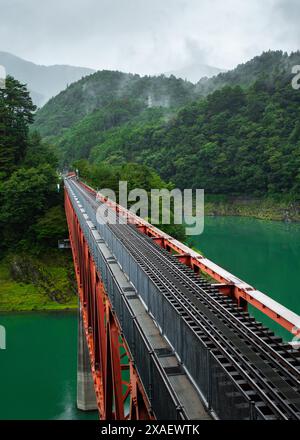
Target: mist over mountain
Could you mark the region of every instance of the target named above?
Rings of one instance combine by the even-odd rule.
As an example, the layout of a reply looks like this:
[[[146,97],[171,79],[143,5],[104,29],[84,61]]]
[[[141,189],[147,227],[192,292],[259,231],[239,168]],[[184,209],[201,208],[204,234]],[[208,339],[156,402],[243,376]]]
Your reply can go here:
[[[142,108],[161,108],[170,109],[171,113],[175,109],[209,94],[225,86],[235,86],[248,87],[258,80],[263,80],[271,84],[280,77],[285,79],[290,77],[292,66],[300,63],[300,52],[288,54],[281,51],[268,51],[229,71],[220,73],[210,78],[203,78],[196,84],[180,78],[168,77],[164,75],[156,76],[143,76],[108,70],[98,71],[91,75],[71,84],[64,90],[50,100],[36,115],[35,126],[43,136],[57,136],[99,109],[109,108],[109,112],[118,101],[121,107],[125,103],[138,101]]]
[[[174,75],[175,77],[185,79],[195,84],[202,78],[210,78],[224,71],[224,70],[216,67],[204,64],[198,63],[194,63],[177,70],[174,70],[166,72],[165,73],[166,76]]]
[[[240,64],[235,68],[226,72],[222,72],[211,78],[201,78],[196,86],[197,92],[200,95],[205,96],[225,86],[233,86],[238,85],[245,87],[258,80],[263,80],[267,82],[272,86],[278,78],[285,79],[290,78],[292,71],[292,67],[299,64],[300,60],[300,51],[292,52],[289,54],[280,50],[274,51],[270,50],[264,52],[260,55],[256,56],[245,63]]]
[[[143,76],[115,71],[104,70],[99,71],[72,84],[52,99],[37,113],[34,126],[38,129],[43,136],[56,136],[61,134],[90,115],[96,121],[96,111],[103,111],[110,115],[105,124],[109,128],[119,118],[125,106],[128,110],[128,118],[135,113],[134,108],[140,111],[151,108],[177,108],[193,100],[195,87],[192,83],[173,77],[167,78],[163,75],[159,76]]]
[[[72,83],[94,72],[94,70],[87,68],[64,65],[60,65],[44,66],[33,63],[6,52],[0,52],[0,65],[4,66],[7,73],[23,83],[27,84],[29,90],[34,103],[39,107],[43,105],[52,97],[56,95],[61,91],[65,89],[67,85]]]

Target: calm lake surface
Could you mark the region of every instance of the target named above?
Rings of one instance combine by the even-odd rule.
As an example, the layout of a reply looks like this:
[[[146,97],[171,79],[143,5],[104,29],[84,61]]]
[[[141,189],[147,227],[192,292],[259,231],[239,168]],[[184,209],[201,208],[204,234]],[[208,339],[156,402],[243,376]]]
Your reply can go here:
[[[204,233],[199,236],[191,237],[189,243],[203,252],[205,256],[263,292],[300,315],[300,286],[298,282],[298,277],[300,273],[300,224],[268,221],[239,217],[205,217]],[[259,312],[251,308],[251,313],[271,328],[280,336],[287,340],[291,339],[290,334]]]
[[[5,326],[7,335],[6,350],[0,350],[0,419],[83,419],[92,418],[97,419],[97,412],[85,413],[77,410],[76,405],[77,340],[77,312],[52,312],[50,313],[34,313],[0,314],[0,325]]]
[[[97,412],[85,413],[76,410],[77,313],[58,313],[34,313],[0,314],[0,325],[5,326],[7,334],[7,350],[0,350],[0,419],[76,419],[97,418]],[[192,237],[190,243],[201,250],[209,258],[294,311],[300,315],[300,290],[298,279],[300,272],[300,224],[286,224],[278,222],[269,222],[252,219],[232,217],[206,218],[204,233],[197,237]],[[291,339],[288,333],[284,331],[267,318],[255,311],[255,316],[286,339]]]

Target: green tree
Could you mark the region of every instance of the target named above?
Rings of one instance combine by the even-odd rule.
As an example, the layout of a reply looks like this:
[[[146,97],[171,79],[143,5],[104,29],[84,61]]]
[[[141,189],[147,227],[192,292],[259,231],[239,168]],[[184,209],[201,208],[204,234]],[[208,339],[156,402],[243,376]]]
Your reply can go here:
[[[42,245],[56,247],[58,240],[63,238],[68,237],[68,230],[64,211],[62,206],[56,205],[46,211],[44,215],[39,218],[33,227],[33,231],[36,238]]]
[[[0,218],[0,223],[2,226],[2,246],[4,242],[8,246],[15,244],[24,236],[29,232],[30,228],[45,211],[50,207],[58,203],[58,196],[56,190],[57,176],[55,170],[52,169],[50,165],[43,165],[36,168],[21,168],[14,172],[9,179],[1,183],[0,188],[1,207]]]
[[[28,143],[29,124],[33,123],[33,114],[35,107],[32,103],[29,93],[24,85],[10,76],[7,76],[5,87],[0,89],[0,131],[1,135],[0,154],[0,177],[4,178],[10,175],[22,161],[25,156]]]

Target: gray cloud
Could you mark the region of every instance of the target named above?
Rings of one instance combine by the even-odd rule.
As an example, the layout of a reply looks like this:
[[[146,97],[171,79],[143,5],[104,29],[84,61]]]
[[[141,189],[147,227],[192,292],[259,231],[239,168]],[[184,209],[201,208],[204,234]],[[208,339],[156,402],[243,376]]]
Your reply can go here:
[[[277,45],[281,44],[284,49],[288,51],[292,49],[293,50],[300,50],[300,5],[299,0],[277,0],[276,5],[273,11],[273,23],[275,23],[277,27],[276,32],[276,39]]]
[[[100,68],[118,69],[143,73],[152,73],[173,70],[194,62],[201,62],[224,68],[229,68],[254,56],[264,50],[281,48],[288,51],[300,48],[300,13],[299,0],[219,0],[119,0],[52,0],[48,2],[33,0],[0,0],[0,50],[5,50],[41,64],[72,64]]]

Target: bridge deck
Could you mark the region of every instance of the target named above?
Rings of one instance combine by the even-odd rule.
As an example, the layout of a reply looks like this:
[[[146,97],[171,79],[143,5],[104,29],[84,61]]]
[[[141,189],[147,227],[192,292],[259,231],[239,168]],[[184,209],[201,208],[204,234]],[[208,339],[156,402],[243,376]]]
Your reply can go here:
[[[74,200],[82,215],[88,228],[85,233],[89,232],[95,241],[97,251],[103,258],[110,270],[112,279],[115,285],[114,294],[117,290],[122,293],[122,301],[126,304],[126,308],[132,320],[134,320],[135,327],[139,334],[134,337],[140,341],[139,350],[151,355],[152,360],[156,363],[157,371],[162,381],[160,386],[158,380],[156,384],[152,384],[152,394],[157,394],[158,398],[152,397],[157,403],[155,408],[161,418],[170,419],[170,412],[174,414],[178,413],[178,416],[173,418],[183,418],[189,420],[210,420],[211,418],[204,405],[190,378],[186,372],[181,366],[175,353],[168,341],[163,337],[154,321],[150,316],[140,298],[124,273],[118,264],[104,241],[95,229],[95,225],[90,220],[81,204],[74,194]],[[119,318],[121,325],[124,318],[124,309],[120,308],[121,312]],[[134,355],[135,349],[132,345],[131,350]],[[159,385],[159,390],[154,388]],[[162,386],[163,381],[166,387]],[[141,372],[142,377],[145,373]]]
[[[119,225],[97,225],[98,230],[130,281],[139,296],[132,301],[142,301],[147,310],[141,322],[154,322],[163,336],[167,340],[173,351],[173,362],[182,361],[181,369],[186,371],[209,408],[213,409],[221,418],[300,419],[300,397],[299,393],[300,365],[299,351],[294,350],[240,309],[228,298],[223,296],[212,286],[178,261],[178,259],[157,245],[154,240],[139,232],[134,226],[125,224],[121,215]],[[74,180],[69,180],[70,186],[85,208],[90,218],[96,223],[96,211],[99,206],[99,201]],[[179,365],[174,365],[177,369],[164,367],[165,371],[180,371]]]

